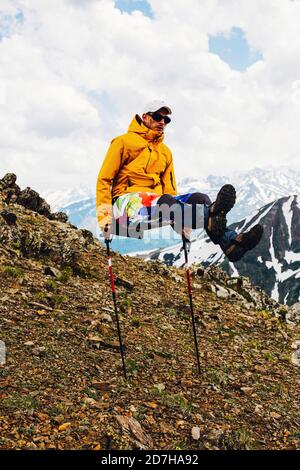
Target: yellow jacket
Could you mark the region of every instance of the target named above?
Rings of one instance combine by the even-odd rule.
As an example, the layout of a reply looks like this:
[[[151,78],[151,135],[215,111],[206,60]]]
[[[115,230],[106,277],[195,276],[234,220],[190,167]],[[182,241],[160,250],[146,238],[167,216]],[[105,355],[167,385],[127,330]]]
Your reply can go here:
[[[112,199],[126,193],[135,192],[149,192],[161,195],[166,194],[176,195],[177,193],[174,171],[172,154],[170,150],[163,142],[164,135],[153,131],[144,125],[140,117],[137,114],[133,119],[130,125],[127,133],[113,139],[106,155],[98,176],[96,190],[96,202],[98,222],[101,227],[111,222],[112,218]]]

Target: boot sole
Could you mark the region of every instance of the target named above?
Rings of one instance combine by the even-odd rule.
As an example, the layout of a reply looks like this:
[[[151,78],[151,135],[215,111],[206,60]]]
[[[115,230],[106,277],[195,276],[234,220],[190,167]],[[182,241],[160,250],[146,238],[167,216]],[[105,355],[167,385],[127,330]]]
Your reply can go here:
[[[254,249],[259,243],[262,237],[263,233],[263,228],[261,225],[257,224],[245,235],[244,239],[240,242],[236,242],[233,249],[229,254],[225,253],[229,261],[235,262],[241,259],[247,251]]]
[[[209,230],[209,235],[212,241],[217,244],[225,231],[227,222],[226,213],[230,211],[234,205],[236,200],[236,192],[234,187],[229,184],[225,184],[220,190],[217,195],[212,214],[210,214],[208,226]]]
[[[215,200],[213,214],[211,215],[216,215],[221,212],[225,214],[230,211],[233,207],[236,201],[236,193],[235,189],[232,185],[228,184],[225,184],[220,190],[217,195],[216,202]]]

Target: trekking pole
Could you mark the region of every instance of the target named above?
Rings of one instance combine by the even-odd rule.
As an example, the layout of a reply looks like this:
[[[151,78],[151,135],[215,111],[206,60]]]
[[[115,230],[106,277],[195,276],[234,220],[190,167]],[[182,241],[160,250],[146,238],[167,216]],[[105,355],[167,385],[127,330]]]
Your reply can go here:
[[[183,236],[182,241],[183,239],[183,247],[185,259],[185,265],[186,275],[188,290],[191,314],[194,338],[195,349],[198,369],[199,376],[201,372],[200,365],[199,352],[198,345],[195,320],[193,305],[192,293],[190,275],[188,264],[188,254],[190,246],[190,241],[186,238]]]
[[[116,294],[115,290],[114,277],[112,269],[112,265],[110,253],[110,247],[109,245],[112,240],[107,238],[105,240],[107,252],[107,257],[109,269],[110,282],[111,286],[112,295],[116,320],[118,334],[121,354],[122,364],[124,377],[126,381],[127,380],[127,376],[124,351],[121,334],[119,319],[116,300]]]

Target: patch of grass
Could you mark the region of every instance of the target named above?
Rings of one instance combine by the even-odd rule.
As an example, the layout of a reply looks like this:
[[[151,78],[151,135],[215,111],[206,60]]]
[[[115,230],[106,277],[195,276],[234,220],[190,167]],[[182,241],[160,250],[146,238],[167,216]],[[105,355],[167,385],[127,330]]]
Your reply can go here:
[[[232,423],[236,421],[236,416],[233,415],[229,413],[225,413],[223,416],[224,420],[229,421],[227,422],[232,422]]]
[[[237,335],[239,334],[234,330],[230,329],[229,329],[225,330],[225,331],[230,339],[232,339]]]
[[[276,396],[281,398],[285,398],[288,397],[289,393],[288,387],[284,384],[273,381],[275,382],[268,382],[264,384],[264,388],[269,392],[270,392]],[[272,410],[276,412],[277,412],[277,409]]]
[[[55,292],[57,291],[58,286],[57,282],[51,279],[47,280],[46,284],[46,288],[48,291]]]
[[[23,427],[19,428],[19,432],[26,436],[30,437],[34,435],[35,434],[34,425],[33,423],[32,425],[31,425],[27,427]]]
[[[35,218],[31,217],[27,217],[26,220],[26,221],[28,224],[36,226],[36,225],[40,225],[40,222]]]
[[[74,275],[85,279],[97,279],[99,276],[98,271],[94,268],[92,268],[88,266],[79,265],[75,265],[72,269]]]
[[[228,378],[228,374],[227,372],[222,370],[223,369],[209,369],[207,375],[208,375],[208,379],[212,382],[212,384],[221,386],[222,387],[226,387],[228,384],[229,379]]]
[[[98,394],[97,395],[97,391],[94,389],[87,388],[83,390],[83,393],[88,397],[94,399],[96,399]]]
[[[250,341],[249,345],[252,350],[256,349],[254,350],[258,349],[258,345],[259,345],[257,340],[255,339],[254,339]]]
[[[232,431],[229,435],[224,436],[221,440],[221,445],[222,449],[227,450],[251,450],[254,445],[254,441],[252,435],[249,431],[243,428]]]
[[[175,450],[185,450],[189,449],[189,444],[186,439],[181,441],[175,441],[172,443],[170,448],[174,449]]]
[[[184,416],[185,417],[189,416],[192,410],[192,403],[185,399],[183,395],[179,394],[171,394],[164,390],[160,392],[157,388],[153,387],[152,391],[153,395],[157,395],[156,396],[161,398],[162,405],[169,408],[179,408],[181,412]]]
[[[151,361],[152,363],[153,359],[153,353],[146,351],[142,351],[140,350],[142,352],[142,359],[149,361]],[[139,350],[138,348],[137,349]]]
[[[10,242],[10,244],[11,248],[16,250],[20,249],[20,241],[18,240],[14,240]]]
[[[66,266],[61,272],[61,276],[59,277],[59,281],[63,282],[64,283],[68,282],[68,281],[71,277],[73,275],[73,271],[71,267],[70,266]]]
[[[15,392],[8,397],[3,399],[2,401],[2,405],[5,409],[13,411],[16,410],[23,410],[23,411],[35,409],[39,406],[39,403],[37,399],[28,395],[20,395],[19,393]]]
[[[274,358],[272,354],[268,352],[266,354],[265,352],[263,356],[266,361],[270,362],[274,361]]]
[[[118,302],[121,312],[125,314],[129,310],[132,308],[132,302],[130,298],[128,297],[128,293],[126,292],[120,292],[118,295]]]
[[[262,318],[267,319],[272,317],[271,313],[266,309],[258,309],[257,311],[257,315]]]
[[[139,318],[135,317],[133,317],[131,321],[131,325],[136,328],[140,327],[141,324]]]
[[[46,413],[50,416],[57,416],[61,414],[61,409],[58,407],[57,407],[53,406],[55,407],[50,407],[46,409],[45,408],[45,413]]]
[[[172,359],[173,357],[174,356],[170,353],[163,351],[155,351],[155,354],[160,357],[167,359]]]
[[[34,297],[37,301],[42,302],[47,302],[47,295],[46,293],[42,291],[39,291],[34,293]]]
[[[0,369],[0,377],[3,378],[9,375],[9,372],[8,371],[4,369]]]
[[[132,373],[137,373],[140,368],[136,361],[133,359],[127,359],[127,370]]]
[[[70,318],[70,314],[63,312],[64,313],[59,313],[56,318],[59,320],[63,321],[64,322],[69,322],[71,317]]]
[[[165,312],[166,316],[174,316],[178,314],[181,314],[182,312],[182,316],[185,317],[186,315],[186,313],[181,311],[181,308],[177,309],[173,307],[167,307],[166,309],[165,307]]]
[[[133,417],[137,420],[141,422],[142,421],[145,419],[146,410],[144,406],[138,406],[137,411],[133,413]]]
[[[49,303],[52,308],[57,308],[63,304],[67,299],[67,297],[63,295],[53,294],[49,300]]]
[[[5,265],[0,269],[5,277],[16,279],[23,276],[24,273],[23,272],[21,268]]]

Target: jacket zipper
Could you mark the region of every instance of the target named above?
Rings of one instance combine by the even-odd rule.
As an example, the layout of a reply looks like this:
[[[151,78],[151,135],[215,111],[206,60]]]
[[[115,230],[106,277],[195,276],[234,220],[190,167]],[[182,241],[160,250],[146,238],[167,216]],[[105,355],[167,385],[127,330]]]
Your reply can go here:
[[[148,147],[149,151],[150,151],[150,155],[147,162],[145,169],[145,173],[147,169],[147,167],[148,165],[151,157],[151,153],[152,151],[150,147]]]

